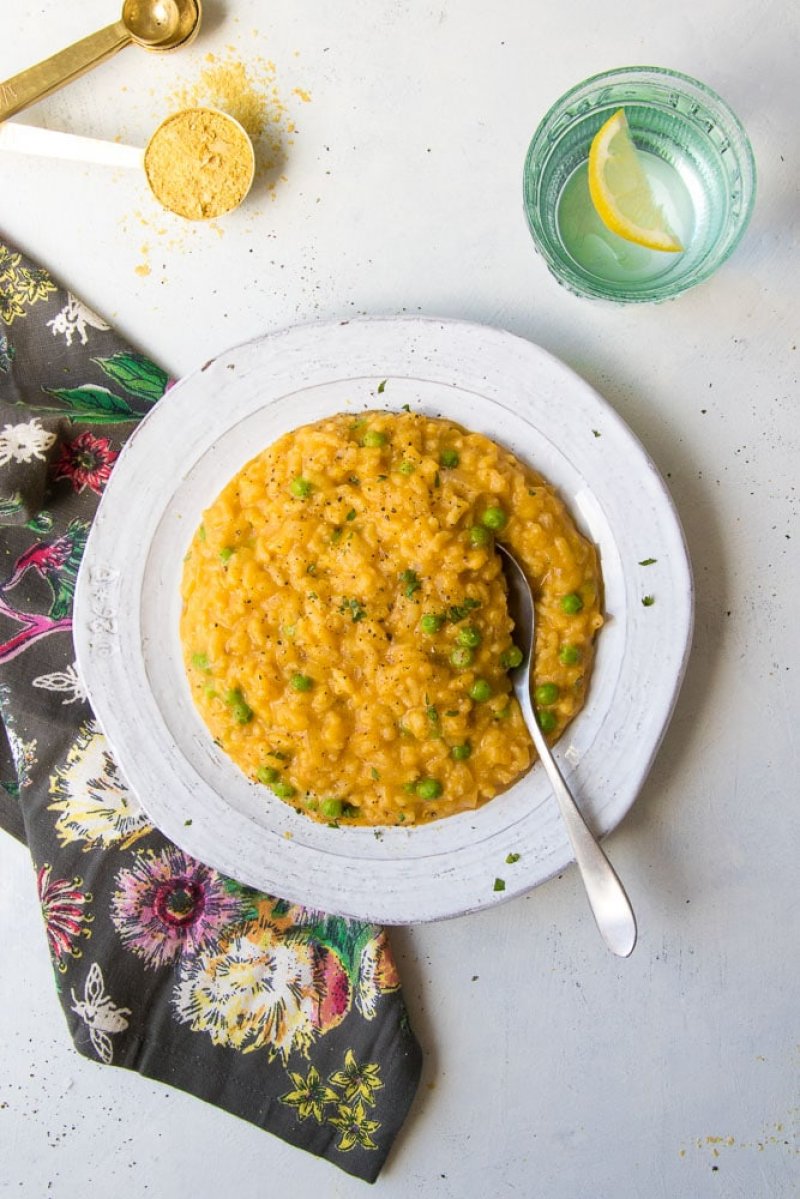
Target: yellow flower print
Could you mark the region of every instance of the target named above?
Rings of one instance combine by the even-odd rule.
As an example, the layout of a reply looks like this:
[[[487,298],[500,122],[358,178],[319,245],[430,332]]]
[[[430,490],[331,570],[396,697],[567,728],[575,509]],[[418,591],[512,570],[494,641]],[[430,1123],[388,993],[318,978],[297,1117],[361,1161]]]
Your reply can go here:
[[[331,1075],[329,1081],[331,1085],[341,1090],[347,1103],[351,1104],[357,1100],[362,1100],[372,1106],[375,1102],[374,1093],[384,1086],[380,1078],[380,1067],[378,1063],[367,1063],[359,1065],[351,1048],[345,1054],[344,1069]]]
[[[340,1138],[336,1148],[345,1153],[358,1145],[366,1149],[376,1149],[377,1145],[371,1136],[380,1126],[379,1122],[367,1119],[365,1106],[360,1101],[354,1104],[340,1104],[335,1116],[330,1117],[329,1122],[332,1126],[340,1130]]]
[[[300,1073],[288,1072],[295,1089],[280,1097],[280,1102],[296,1108],[299,1118],[304,1120],[312,1116],[320,1125],[324,1119],[324,1109],[327,1104],[337,1102],[339,1098],[338,1094],[323,1082],[316,1068],[311,1066],[305,1079]]]
[[[7,246],[0,244],[0,321],[10,326],[17,317],[24,317],[26,308],[57,290],[48,273],[41,269],[32,269],[22,265],[20,253],[12,253]]]

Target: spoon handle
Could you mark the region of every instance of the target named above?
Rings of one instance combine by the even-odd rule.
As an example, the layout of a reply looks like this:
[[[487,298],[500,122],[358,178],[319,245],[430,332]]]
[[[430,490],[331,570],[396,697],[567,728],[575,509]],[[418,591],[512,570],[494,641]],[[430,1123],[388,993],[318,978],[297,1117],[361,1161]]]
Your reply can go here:
[[[0,123],[0,151],[9,151],[22,154],[84,162],[91,162],[114,167],[143,168],[144,151],[137,147],[90,138],[15,122]]]
[[[59,89],[110,57],[133,39],[125,24],[120,20],[86,37],[43,61],[0,83],[0,122],[5,120]]]
[[[633,952],[637,938],[637,926],[630,902],[622,884],[600,845],[586,824],[541,732],[534,717],[529,727],[541,761],[553,788],[597,926],[608,948],[618,956],[627,957]]]
[[[552,757],[542,759],[553,787],[583,881],[588,899],[598,928],[608,948],[618,956],[627,957],[633,952],[637,938],[637,928],[634,914],[626,892],[615,871],[598,842],[587,826]]]

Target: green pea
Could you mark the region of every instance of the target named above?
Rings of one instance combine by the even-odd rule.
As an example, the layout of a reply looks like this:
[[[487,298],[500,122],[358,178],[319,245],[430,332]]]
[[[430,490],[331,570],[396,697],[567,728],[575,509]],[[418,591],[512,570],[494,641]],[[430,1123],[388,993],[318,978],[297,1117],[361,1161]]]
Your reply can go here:
[[[429,613],[422,616],[420,623],[421,628],[424,633],[428,635],[432,635],[438,632],[444,623],[444,616],[437,614]]]
[[[582,656],[581,649],[577,646],[566,642],[559,650],[559,659],[562,664],[570,666],[575,665],[580,662]]]
[[[425,800],[430,800],[438,798],[442,794],[443,790],[442,784],[438,780],[431,778],[420,779],[416,784],[415,791],[418,797]]]
[[[492,695],[492,688],[488,681],[479,677],[474,681],[469,690],[468,694],[473,701],[482,703],[488,701]]]
[[[310,691],[313,685],[313,681],[310,676],[300,673],[294,673],[290,679],[290,685],[293,690],[300,693]]]
[[[227,692],[225,698],[226,704],[231,708],[232,714],[236,722],[240,724],[244,724],[248,723],[252,720],[254,713],[247,703],[242,693],[238,688]]]
[[[473,649],[479,647],[482,641],[482,636],[479,630],[473,626],[465,626],[459,630],[457,636],[457,640],[460,645],[469,647]]]
[[[516,668],[522,664],[524,657],[522,650],[518,647],[513,645],[501,654],[500,662],[503,669],[507,670]]]
[[[258,781],[266,785],[270,785],[280,782],[280,773],[277,769],[270,767],[260,767],[257,772]]]
[[[224,547],[219,553],[220,560],[224,563],[228,562],[232,556],[235,551],[232,547]]]
[[[492,540],[492,535],[488,528],[481,525],[473,525],[469,531],[469,540],[472,546],[477,547],[484,547],[489,545]]]
[[[545,683],[536,687],[534,693],[534,699],[536,704],[542,707],[547,707],[551,706],[557,702],[559,695],[559,687],[554,683]]]
[[[551,733],[556,727],[557,723],[557,717],[552,711],[545,709],[538,712],[536,715],[539,726],[544,733]]]
[[[441,452],[439,462],[442,467],[448,469],[456,468],[460,462],[460,455],[454,450],[450,449],[446,449]]]
[[[498,506],[491,506],[484,511],[481,518],[482,525],[489,529],[495,531],[501,530],[505,527],[508,518],[504,510]]]
[[[369,430],[364,434],[361,445],[368,448],[375,448],[385,446],[387,442],[387,436],[384,432],[377,430]]]
[[[312,490],[312,484],[306,479],[300,476],[296,476],[290,483],[290,490],[293,496],[297,498],[303,499],[308,497]]]
[[[208,658],[206,654],[200,653],[194,653],[191,660],[193,666],[198,669],[206,672],[210,670]]]
[[[294,786],[287,782],[279,782],[272,784],[272,789],[275,795],[282,799],[292,799],[296,794],[296,790]]]
[[[400,473],[406,476],[410,475],[415,472],[416,467],[415,467],[414,463],[407,461],[402,461],[398,468]]]
[[[451,664],[458,669],[464,669],[470,666],[473,662],[474,658],[474,654],[472,649],[466,646],[457,646],[451,651],[450,658]]]
[[[460,744],[452,746],[450,752],[452,758],[456,761],[465,761],[471,756],[472,748],[469,741]]]
[[[581,596],[573,592],[562,597],[560,608],[567,614],[577,614],[582,610],[584,605]]]
[[[344,806],[343,802],[337,798],[327,798],[321,801],[320,807],[320,811],[323,816],[329,819],[338,819],[342,815]]]

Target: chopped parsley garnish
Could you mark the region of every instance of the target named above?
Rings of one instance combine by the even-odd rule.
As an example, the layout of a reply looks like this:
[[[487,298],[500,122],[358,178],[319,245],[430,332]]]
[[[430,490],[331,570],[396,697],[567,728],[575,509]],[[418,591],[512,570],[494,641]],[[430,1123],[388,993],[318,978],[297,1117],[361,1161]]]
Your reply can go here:
[[[382,394],[385,390],[387,379],[383,379],[379,384],[377,388],[377,393]]]
[[[350,509],[346,515],[346,520],[351,521],[355,520],[357,514],[355,509]]]
[[[410,404],[406,403],[406,404],[402,405],[402,410],[410,414],[411,410]]]
[[[643,606],[647,607],[652,606],[655,602],[655,597],[652,595],[647,595],[642,598],[642,602]]]
[[[649,566],[656,563],[658,561],[654,558],[650,557],[640,561],[638,564],[641,566]]]
[[[451,623],[457,623],[465,619],[471,611],[481,606],[480,601],[471,597],[467,597],[461,605],[453,605],[448,609],[447,618]]]
[[[339,613],[342,614],[349,612],[353,622],[358,622],[364,619],[366,615],[366,610],[357,599],[351,599],[343,598],[339,608]]]
[[[373,767],[370,772],[372,779],[376,781],[380,780],[380,774],[378,770]]]
[[[520,853],[509,853],[505,860],[507,864],[515,864],[520,858]]]
[[[405,594],[407,598],[411,598],[422,585],[416,572],[412,569],[406,569],[400,573],[400,580],[405,589]]]
[[[494,881],[493,890],[496,892],[503,892],[506,888],[506,884],[504,879],[497,877]]]

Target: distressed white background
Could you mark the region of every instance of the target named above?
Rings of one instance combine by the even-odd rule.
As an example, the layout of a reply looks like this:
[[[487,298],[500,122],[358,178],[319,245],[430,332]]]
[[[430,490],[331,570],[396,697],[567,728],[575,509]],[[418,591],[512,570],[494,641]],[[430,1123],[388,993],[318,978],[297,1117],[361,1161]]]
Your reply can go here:
[[[393,934],[412,1016],[427,1057],[419,1098],[376,1189],[388,1199],[507,1196],[555,1199],[791,1199],[800,1190],[798,978],[798,633],[798,189],[800,17],[790,2],[567,0],[544,6],[521,0],[337,0],[208,0],[204,33],[191,50],[161,59],[133,48],[24,117],[51,127],[142,143],[168,109],[167,93],[197,77],[204,55],[227,47],[273,60],[277,89],[297,127],[273,201],[256,199],[221,227],[179,231],[159,217],[136,177],[73,165],[0,158],[0,228],[176,374],[232,343],[296,321],[358,313],[420,312],[495,323],[540,343],[584,375],[617,407],[668,477],[686,530],[699,588],[695,647],[680,704],[657,763],[633,811],[608,844],[641,919],[641,944],[626,963],[602,949],[574,871],[491,913]],[[759,172],[759,199],[747,239],[714,280],[666,307],[608,308],[572,298],[556,285],[534,253],[521,211],[521,168],[529,137],[546,107],[575,81],[609,67],[651,63],[677,68],[706,81],[728,100],[751,134]],[[56,997],[25,850],[0,836],[0,1193],[36,1197],[217,1195],[348,1198],[365,1193],[365,1185],[221,1112],[132,1075],[95,1066],[71,1050]],[[117,0],[0,2],[0,79],[114,18]]]

